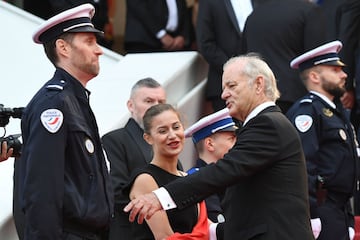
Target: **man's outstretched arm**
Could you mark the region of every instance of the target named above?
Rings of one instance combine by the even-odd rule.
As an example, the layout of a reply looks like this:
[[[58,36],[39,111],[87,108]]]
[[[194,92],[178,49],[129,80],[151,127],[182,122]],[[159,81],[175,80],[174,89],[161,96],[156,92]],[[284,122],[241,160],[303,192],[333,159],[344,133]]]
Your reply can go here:
[[[150,219],[153,214],[157,211],[162,210],[167,210],[172,209],[177,207],[176,205],[165,188],[162,187],[150,193],[142,195],[130,201],[124,209],[125,212],[130,212],[129,217],[129,221],[134,222],[137,215],[137,223],[142,224],[144,219]]]

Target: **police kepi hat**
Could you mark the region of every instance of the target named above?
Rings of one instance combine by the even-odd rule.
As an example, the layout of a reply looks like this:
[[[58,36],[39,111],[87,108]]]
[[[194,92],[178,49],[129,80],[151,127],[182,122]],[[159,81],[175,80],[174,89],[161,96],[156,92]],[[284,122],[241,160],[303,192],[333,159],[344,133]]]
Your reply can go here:
[[[193,142],[196,143],[205,138],[217,132],[224,131],[235,131],[237,128],[232,118],[229,114],[229,109],[225,108],[221,110],[202,118],[187,129],[185,131],[185,137],[192,137]]]
[[[95,28],[91,21],[91,20],[95,13],[95,9],[93,5],[87,3],[67,10],[60,13],[52,17],[39,26],[37,30],[33,33],[33,42],[41,44],[53,40],[60,36],[61,34],[69,32],[92,32],[98,34],[103,34],[103,32]]]
[[[291,68],[298,69],[301,71],[319,65],[323,65],[340,66],[342,67],[346,65],[340,60],[338,53],[342,47],[342,43],[337,40],[325,44],[320,46],[305,53],[299,56],[292,60],[290,64]]]

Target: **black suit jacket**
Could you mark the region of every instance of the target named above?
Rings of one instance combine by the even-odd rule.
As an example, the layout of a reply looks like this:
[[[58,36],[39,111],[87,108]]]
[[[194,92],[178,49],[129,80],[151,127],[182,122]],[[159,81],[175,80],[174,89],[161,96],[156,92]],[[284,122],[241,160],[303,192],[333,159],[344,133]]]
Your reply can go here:
[[[337,34],[338,30],[337,28],[340,20],[338,16],[339,11],[341,11],[341,7],[345,1],[346,0],[323,0],[321,4],[320,5],[323,10],[327,20],[326,23],[327,36],[327,40],[330,41],[337,40]]]
[[[196,35],[198,50],[209,64],[208,79],[206,90],[206,98],[220,97],[222,90],[222,68],[225,62],[230,58],[238,55],[242,53],[241,48],[242,34],[238,25],[236,17],[230,0],[199,0],[198,13],[196,31]],[[267,0],[252,0],[253,8],[255,8]]]
[[[346,0],[344,1],[339,1],[343,3],[336,13],[336,19],[338,20],[337,31],[337,38],[343,43],[343,47],[339,53],[340,57],[345,64],[344,71],[348,74],[346,86],[348,90],[354,89],[355,84],[357,93],[359,88],[360,84],[359,73],[360,65],[359,67],[360,57],[360,1],[354,0]],[[356,103],[358,107],[360,104],[360,97],[358,92],[357,94],[356,92],[357,101]],[[357,115],[358,115],[360,111],[356,111]],[[357,82],[354,84],[354,80]]]
[[[130,118],[124,128],[117,129],[105,134],[102,138],[103,146],[110,164],[110,174],[114,191],[115,199],[115,216],[110,226],[109,239],[114,240],[127,240],[132,238],[131,225],[128,219],[128,215],[122,211],[123,207],[130,201],[128,195],[123,193],[122,191],[127,184],[133,171],[138,168],[143,167],[151,161],[152,157],[152,148],[143,138],[143,129],[137,124],[133,118]]]
[[[129,203],[129,197],[123,195],[122,190],[129,180],[132,172],[137,168],[143,167],[151,161],[152,157],[152,148],[143,138],[143,131],[133,118],[130,118],[124,128],[114,130],[106,134],[102,138],[103,146],[110,164],[110,173],[115,195],[115,203],[123,205]]]
[[[72,1],[66,0],[24,0],[23,5],[24,10],[25,10],[44,19],[47,19],[65,10],[78,6],[82,4],[88,3],[92,4],[95,8],[95,14],[92,20],[96,28],[103,30],[104,26],[108,21],[108,7],[107,0],[70,0]]]
[[[298,71],[290,67],[291,60],[309,50],[319,46],[326,42],[325,19],[320,7],[315,4],[302,0],[270,0],[253,11],[247,20],[244,31],[244,52],[255,52],[260,53],[273,71],[277,80],[279,90],[281,94],[279,101],[294,102],[299,98],[305,95],[307,91],[304,85],[300,79]]]
[[[313,239],[310,223],[306,167],[300,139],[294,127],[280,111],[276,106],[265,109],[247,123],[238,131],[236,145],[220,160],[186,177],[164,185],[179,208],[183,208],[203,199],[220,189],[227,188],[225,195],[224,208],[226,219],[224,229],[225,239],[277,240],[282,239],[304,240]]]
[[[126,0],[127,7],[126,16],[125,39],[125,45],[128,43],[146,44],[151,49],[162,49],[162,42],[155,36],[159,31],[166,28],[168,17],[168,8],[165,0]],[[176,36],[182,36],[185,38],[186,46],[189,46],[191,42],[190,36],[191,32],[191,20],[185,0],[176,0],[178,12],[178,29],[169,35]]]

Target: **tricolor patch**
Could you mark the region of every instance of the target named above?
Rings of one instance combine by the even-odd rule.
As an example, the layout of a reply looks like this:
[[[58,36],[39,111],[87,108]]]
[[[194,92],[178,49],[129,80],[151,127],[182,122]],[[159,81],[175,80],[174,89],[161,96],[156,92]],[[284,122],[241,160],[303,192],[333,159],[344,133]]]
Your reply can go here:
[[[44,127],[51,133],[55,133],[59,130],[62,125],[63,121],[63,115],[61,111],[57,109],[46,109],[41,115],[41,121]]]
[[[308,115],[300,115],[295,118],[295,125],[297,129],[301,132],[305,132],[309,130],[312,125],[313,121],[312,117]]]

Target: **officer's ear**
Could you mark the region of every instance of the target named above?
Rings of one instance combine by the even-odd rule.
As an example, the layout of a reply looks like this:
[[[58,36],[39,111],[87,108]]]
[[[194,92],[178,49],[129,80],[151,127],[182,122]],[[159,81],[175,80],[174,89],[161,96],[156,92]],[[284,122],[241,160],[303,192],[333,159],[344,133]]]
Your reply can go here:
[[[55,46],[59,55],[66,56],[68,56],[69,52],[69,42],[68,44],[65,40],[61,39],[57,39],[55,43]]]
[[[214,147],[213,139],[211,137],[207,137],[204,139],[204,143],[205,147],[209,152],[213,152],[215,150]]]
[[[308,79],[312,82],[317,84],[320,83],[321,79],[319,70],[315,67],[311,69],[310,68],[308,75],[309,76]]]

